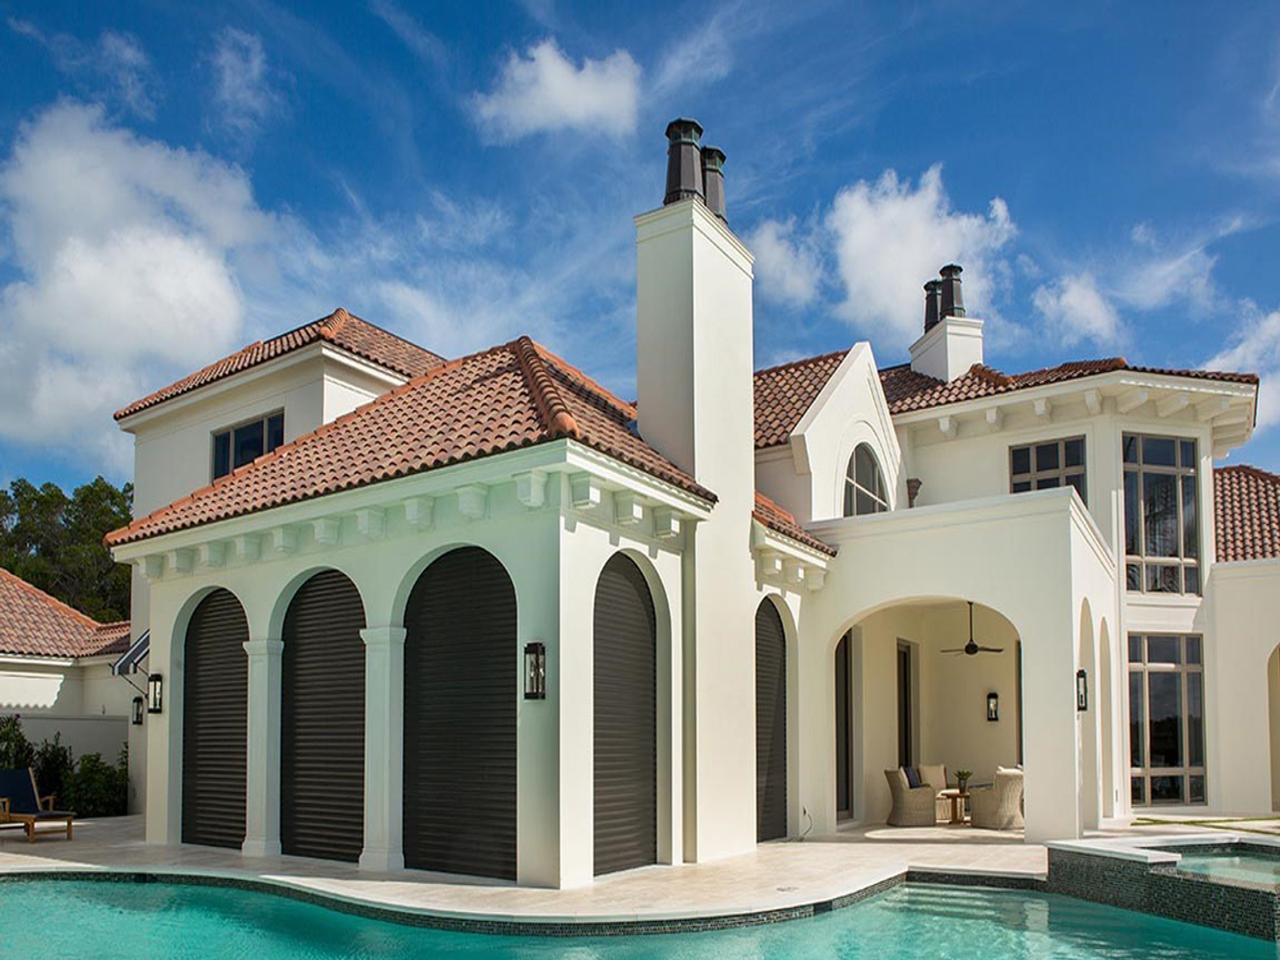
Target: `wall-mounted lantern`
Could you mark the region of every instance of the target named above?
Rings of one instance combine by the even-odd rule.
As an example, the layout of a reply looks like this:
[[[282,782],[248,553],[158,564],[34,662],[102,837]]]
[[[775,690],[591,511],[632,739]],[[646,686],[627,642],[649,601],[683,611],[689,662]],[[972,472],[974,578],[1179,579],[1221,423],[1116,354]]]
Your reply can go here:
[[[526,644],[524,652],[525,662],[524,697],[527,700],[542,700],[546,698],[546,664],[545,645],[541,642],[533,642]]]
[[[997,722],[999,719],[999,696],[997,692],[989,692],[987,695],[987,704],[986,717],[988,722]]]
[[[1083,668],[1077,671],[1076,676],[1076,705],[1079,712],[1087,711],[1088,707],[1088,690],[1087,673]]]
[[[144,698],[141,696],[135,696],[132,701],[132,716],[131,721],[133,725],[138,726],[143,725],[144,703]]]
[[[153,673],[148,676],[147,686],[148,696],[147,713],[158,714],[162,713],[163,699],[163,679],[161,674]]]

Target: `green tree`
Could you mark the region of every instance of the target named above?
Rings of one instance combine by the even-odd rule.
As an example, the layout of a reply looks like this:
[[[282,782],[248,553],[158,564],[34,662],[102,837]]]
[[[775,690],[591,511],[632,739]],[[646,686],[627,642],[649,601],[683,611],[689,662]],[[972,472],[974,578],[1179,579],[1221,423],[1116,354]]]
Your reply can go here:
[[[133,492],[132,483],[118,488],[100,476],[76,489],[69,496],[53,482],[38,487],[24,479],[13,480],[8,491],[0,490],[0,566],[97,620],[105,622],[129,618],[130,569],[114,562],[102,542],[106,533],[130,522]]]

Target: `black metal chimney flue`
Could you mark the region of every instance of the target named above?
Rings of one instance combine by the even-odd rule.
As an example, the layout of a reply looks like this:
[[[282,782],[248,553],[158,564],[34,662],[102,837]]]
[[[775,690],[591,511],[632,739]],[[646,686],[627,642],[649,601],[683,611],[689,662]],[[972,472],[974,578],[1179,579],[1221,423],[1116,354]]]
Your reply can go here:
[[[939,322],[941,317],[942,280],[934,279],[929,281],[924,285],[925,295],[925,310],[924,331],[927,332]]]
[[[723,167],[726,157],[723,151],[716,147],[706,145],[701,151],[703,182],[706,205],[710,211],[727,224],[724,186]]]
[[[958,265],[954,264],[949,264],[941,269],[941,318],[952,317],[965,317],[965,311],[962,296],[960,275],[963,269]]]
[[[677,118],[669,123],[665,132],[669,142],[667,175],[664,206],[694,197],[705,198],[703,182],[703,163],[699,142],[704,129],[695,119]]]

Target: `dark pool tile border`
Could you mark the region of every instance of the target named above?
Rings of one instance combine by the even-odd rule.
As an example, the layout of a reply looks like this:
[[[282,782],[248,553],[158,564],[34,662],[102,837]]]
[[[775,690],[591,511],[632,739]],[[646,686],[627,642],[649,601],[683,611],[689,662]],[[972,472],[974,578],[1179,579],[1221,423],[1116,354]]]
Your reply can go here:
[[[1016,878],[922,872],[905,871],[851,893],[826,900],[774,910],[694,918],[605,921],[529,921],[468,918],[409,911],[339,898],[292,886],[250,878],[201,874],[114,870],[38,870],[0,874],[0,883],[63,881],[165,883],[252,890],[336,910],[342,913],[409,926],[459,932],[514,936],[568,937],[600,937],[705,932],[765,925],[819,916],[860,903],[907,882],[955,882],[970,885],[1023,889]]]
[[[930,883],[951,886],[961,886],[1039,892],[1046,892],[1046,878],[1032,875],[986,874],[954,872],[921,868],[909,868],[906,875],[906,883]]]
[[[1270,941],[1280,941],[1280,897],[1275,890],[1217,882],[1205,876],[1177,870],[1174,864],[1153,864],[1109,856],[1103,851],[1066,850],[1050,848],[1047,891]]]

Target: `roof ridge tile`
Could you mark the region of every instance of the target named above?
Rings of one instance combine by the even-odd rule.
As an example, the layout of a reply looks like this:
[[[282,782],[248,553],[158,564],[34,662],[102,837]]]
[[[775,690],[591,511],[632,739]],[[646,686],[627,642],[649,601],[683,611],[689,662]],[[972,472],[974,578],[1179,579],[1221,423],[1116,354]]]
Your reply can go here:
[[[578,425],[554,381],[533,341],[526,335],[518,338],[510,344],[519,364],[522,375],[534,399],[536,408],[545,428],[551,436],[579,439],[581,435]]]

